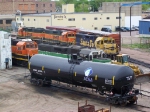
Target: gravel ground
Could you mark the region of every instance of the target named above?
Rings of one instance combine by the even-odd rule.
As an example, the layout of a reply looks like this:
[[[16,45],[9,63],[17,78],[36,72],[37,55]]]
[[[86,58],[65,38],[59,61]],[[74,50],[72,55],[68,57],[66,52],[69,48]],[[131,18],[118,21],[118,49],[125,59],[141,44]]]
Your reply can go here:
[[[62,89],[53,87],[40,87],[32,85],[29,81],[23,78],[24,76],[29,74],[29,71],[26,69],[18,67],[13,67],[13,69],[9,70],[1,70],[0,73],[0,101],[0,112],[77,112],[78,101],[79,103],[80,101],[80,105],[84,105],[86,100],[87,100],[89,105],[90,104],[95,105],[95,108],[98,109],[105,108],[109,108],[109,104],[105,102],[103,97],[93,97],[82,94],[82,95],[77,93],[79,92],[74,92],[67,90]],[[137,107],[133,109],[132,106],[122,107],[118,105],[112,105],[111,108],[112,112],[137,112],[137,110],[142,111],[143,111],[143,107]],[[139,95],[138,105],[142,105],[150,107],[149,104],[150,104],[150,100],[146,97],[140,97]],[[150,83],[147,83],[141,87],[145,89],[149,90]],[[145,111],[150,112],[149,108],[144,110]],[[139,87],[139,85],[136,86]]]

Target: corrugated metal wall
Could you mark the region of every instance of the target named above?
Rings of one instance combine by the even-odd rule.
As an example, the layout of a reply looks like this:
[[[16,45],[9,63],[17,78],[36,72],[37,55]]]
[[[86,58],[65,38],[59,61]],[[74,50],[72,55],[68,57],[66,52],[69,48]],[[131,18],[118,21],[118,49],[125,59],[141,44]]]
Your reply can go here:
[[[150,21],[139,21],[139,34],[150,34]]]

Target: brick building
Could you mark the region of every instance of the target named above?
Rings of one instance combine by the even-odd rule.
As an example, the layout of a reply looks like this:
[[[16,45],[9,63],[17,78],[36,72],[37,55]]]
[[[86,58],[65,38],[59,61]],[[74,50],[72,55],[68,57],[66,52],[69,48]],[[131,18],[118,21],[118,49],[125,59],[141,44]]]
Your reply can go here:
[[[31,0],[0,0],[0,14],[15,14],[17,10],[19,10],[23,13],[42,13],[55,12],[55,2],[53,1],[47,1]]]
[[[102,11],[105,12],[116,12],[114,13],[119,12],[119,8],[121,4],[130,4],[134,2],[103,2],[102,5]],[[141,16],[142,12],[142,5],[136,5],[132,7],[132,11],[131,12],[132,16]],[[128,6],[124,7],[122,7],[121,10],[121,12],[125,13],[126,16],[130,16],[130,7]]]
[[[11,29],[11,23],[14,19],[15,21],[15,15],[0,15],[0,30],[3,29],[7,30],[10,29]]]

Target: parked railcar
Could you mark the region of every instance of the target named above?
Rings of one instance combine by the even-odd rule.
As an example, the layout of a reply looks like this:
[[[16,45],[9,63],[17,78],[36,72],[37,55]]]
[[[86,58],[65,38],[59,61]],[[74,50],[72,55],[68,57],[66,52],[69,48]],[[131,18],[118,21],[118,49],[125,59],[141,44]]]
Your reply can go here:
[[[134,73],[132,69],[130,67],[117,65],[107,64],[103,64],[94,62],[84,61],[76,55],[71,55],[69,59],[59,57],[49,56],[38,54],[31,57],[29,65],[29,69],[31,74],[31,82],[35,82],[40,85],[46,84],[50,84],[52,79],[53,80],[60,81],[67,83],[73,84],[77,86],[81,86],[95,89],[100,92],[99,93],[107,96],[107,100],[108,100],[112,103],[118,104],[118,103],[122,104],[126,104],[128,102],[133,103],[137,101],[137,97],[135,96],[140,93],[139,92],[138,90],[133,90],[134,82]],[[41,59],[43,60],[38,60]]]

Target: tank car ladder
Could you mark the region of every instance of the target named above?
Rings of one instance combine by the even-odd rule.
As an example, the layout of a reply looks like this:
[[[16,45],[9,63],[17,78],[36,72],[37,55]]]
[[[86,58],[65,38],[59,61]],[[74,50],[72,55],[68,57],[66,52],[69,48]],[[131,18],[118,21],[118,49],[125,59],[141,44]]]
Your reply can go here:
[[[71,79],[72,81],[73,77],[73,71],[76,64],[72,64],[70,67],[69,72],[69,79]],[[71,81],[71,83],[72,83],[72,82]]]

